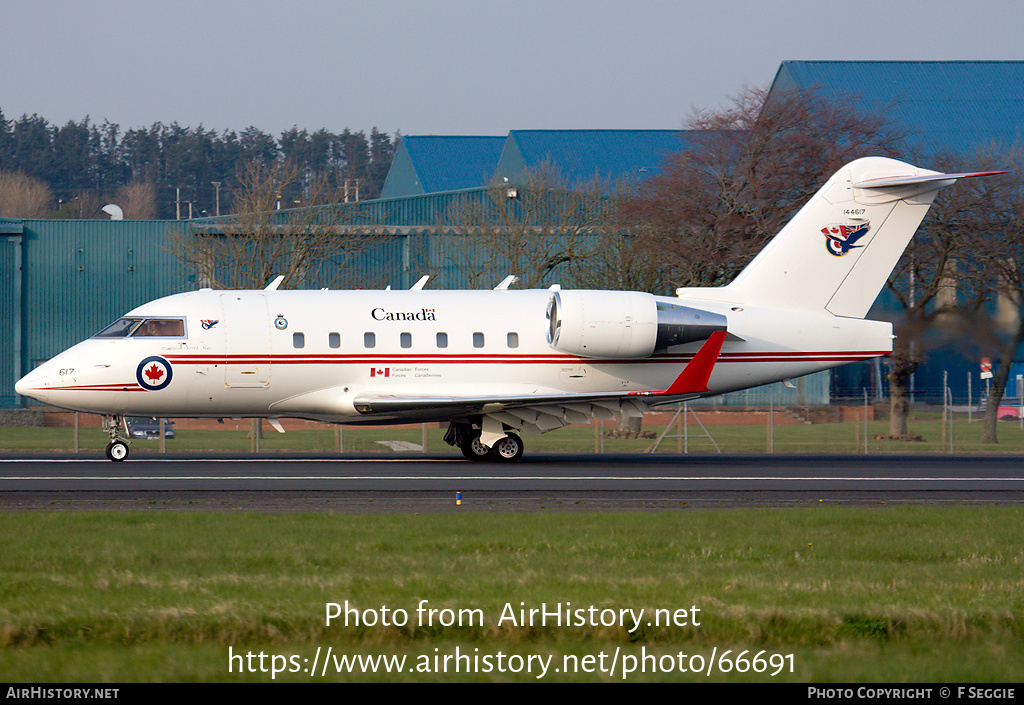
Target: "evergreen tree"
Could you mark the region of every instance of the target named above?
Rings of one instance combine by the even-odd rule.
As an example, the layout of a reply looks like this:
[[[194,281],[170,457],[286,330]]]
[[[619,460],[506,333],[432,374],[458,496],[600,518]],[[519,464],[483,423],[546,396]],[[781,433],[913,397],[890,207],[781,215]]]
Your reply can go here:
[[[285,162],[297,168],[298,178],[287,183],[280,194],[283,207],[305,204],[313,187],[323,196],[325,186],[340,200],[355,200],[357,188],[361,200],[379,195],[396,148],[390,137],[374,128],[368,141],[364,133],[346,129],[339,135],[322,128],[313,132],[296,126],[282,133],[279,140],[251,125],[239,133],[229,129],[223,132],[158,122],[146,128],[134,128],[122,133],[119,125],[105,120],[100,126],[92,123],[88,117],[57,127],[35,114],[10,121],[0,111],[0,170],[20,173],[43,181],[55,193],[54,210],[62,203],[61,217],[102,217],[93,204],[113,200],[129,185],[155,202],[141,211],[154,213],[156,217],[168,219],[192,216],[216,214],[219,193],[220,214],[231,212],[233,195],[239,188],[239,170],[253,161],[268,167]]]

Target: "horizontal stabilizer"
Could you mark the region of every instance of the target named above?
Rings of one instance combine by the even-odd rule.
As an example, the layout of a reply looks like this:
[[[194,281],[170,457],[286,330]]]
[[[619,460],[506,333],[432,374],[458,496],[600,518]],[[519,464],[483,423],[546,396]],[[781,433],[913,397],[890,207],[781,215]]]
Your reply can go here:
[[[947,173],[931,173],[922,175],[894,177],[886,177],[867,179],[851,184],[856,188],[881,188],[897,186],[903,186],[931,182],[1004,174],[1010,172],[1004,171]]]

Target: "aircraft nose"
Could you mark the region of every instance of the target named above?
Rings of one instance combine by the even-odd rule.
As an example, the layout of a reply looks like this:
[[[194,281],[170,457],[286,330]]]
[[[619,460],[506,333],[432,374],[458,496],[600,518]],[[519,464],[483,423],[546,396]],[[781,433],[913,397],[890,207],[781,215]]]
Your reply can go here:
[[[49,390],[47,384],[49,375],[47,364],[35,369],[16,382],[15,386],[15,390],[17,394],[35,399],[42,402],[46,402],[49,395]]]

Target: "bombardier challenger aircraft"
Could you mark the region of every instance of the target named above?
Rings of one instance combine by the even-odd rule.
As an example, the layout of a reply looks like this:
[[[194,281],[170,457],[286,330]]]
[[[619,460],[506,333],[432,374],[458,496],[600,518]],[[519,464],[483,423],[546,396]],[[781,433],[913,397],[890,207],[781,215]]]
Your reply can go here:
[[[279,279],[263,290],[201,290],[169,296],[138,307],[87,340],[63,352],[16,382],[16,392],[62,408],[102,414],[110,440],[106,456],[121,461],[128,455],[124,417],[261,417],[283,432],[278,418],[295,417],[343,424],[449,423],[446,440],[474,460],[516,461],[523,454],[522,436],[617,414],[640,415],[652,405],[696,399],[791,378],[892,352],[892,324],[863,319],[941,187],[982,173],[938,173],[890,159],[869,156],[840,168],[730,285],[717,288],[680,288],[674,298],[629,291],[541,290],[431,291],[418,286],[406,291],[277,290]]]

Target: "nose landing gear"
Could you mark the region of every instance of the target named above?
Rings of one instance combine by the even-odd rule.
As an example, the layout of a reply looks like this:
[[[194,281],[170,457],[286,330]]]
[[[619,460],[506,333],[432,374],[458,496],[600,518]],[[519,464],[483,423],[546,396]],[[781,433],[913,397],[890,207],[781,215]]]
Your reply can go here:
[[[105,450],[106,457],[112,461],[119,462],[124,460],[129,455],[129,448],[126,439],[128,435],[127,425],[123,416],[118,415],[116,416],[103,416],[103,426],[111,439]]]
[[[123,461],[127,456],[129,452],[129,449],[126,443],[120,440],[110,441],[105,452],[108,459],[114,461]]]

